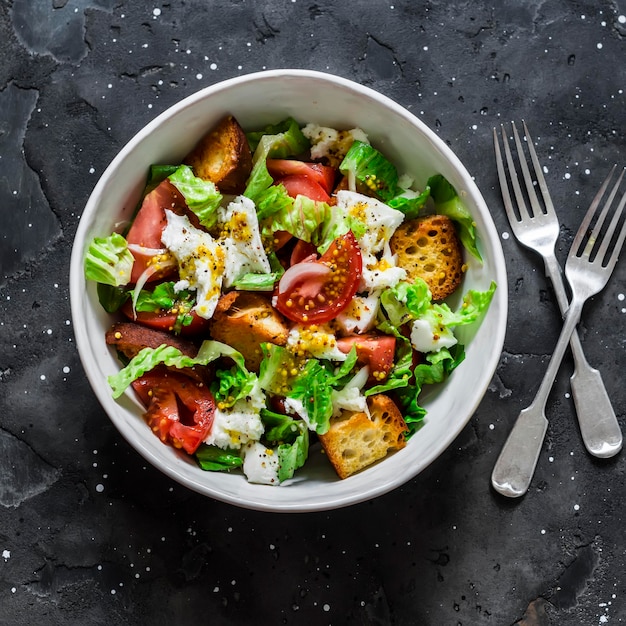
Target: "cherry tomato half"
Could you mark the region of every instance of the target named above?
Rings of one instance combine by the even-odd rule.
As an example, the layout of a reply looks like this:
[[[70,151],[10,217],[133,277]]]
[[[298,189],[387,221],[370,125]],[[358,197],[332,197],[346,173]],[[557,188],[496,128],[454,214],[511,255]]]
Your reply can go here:
[[[181,373],[155,368],[133,382],[133,386],[147,409],[144,416],[151,429],[163,442],[192,454],[196,451],[200,444],[208,435],[212,427],[215,409],[215,403],[212,393],[205,385]]]
[[[293,321],[306,324],[321,323],[329,321],[335,317],[345,308],[357,291],[362,271],[362,259],[359,246],[352,232],[347,233],[337,238],[318,261],[304,261],[290,267],[279,283],[276,294],[276,307],[284,316]]]

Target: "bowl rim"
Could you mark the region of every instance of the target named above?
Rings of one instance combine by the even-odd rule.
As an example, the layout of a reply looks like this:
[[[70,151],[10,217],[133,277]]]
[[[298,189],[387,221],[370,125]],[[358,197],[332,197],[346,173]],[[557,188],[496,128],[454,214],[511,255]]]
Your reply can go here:
[[[482,400],[498,365],[503,347],[507,324],[508,308],[508,289],[506,267],[500,239],[483,196],[468,171],[450,147],[432,130],[414,114],[391,98],[368,87],[334,74],[313,70],[284,68],[254,72],[224,80],[203,88],[171,105],[138,131],[117,153],[100,177],[87,200],[74,236],[70,261],[70,300],[73,330],[80,359],[92,389],[108,417],[130,445],[161,472],[194,491],[217,500],[248,509],[270,512],[314,512],[346,507],[378,497],[399,487],[427,468],[442,452],[446,450],[471,419]],[[329,496],[304,502],[278,502],[274,505],[247,500],[224,493],[214,486],[182,476],[134,437],[131,426],[106,409],[111,399],[110,392],[92,370],[89,348],[90,338],[82,318],[81,300],[84,295],[86,282],[83,272],[84,249],[91,218],[98,206],[102,193],[122,161],[156,129],[183,110],[214,95],[245,83],[288,77],[320,80],[333,83],[391,109],[426,136],[440,151],[463,180],[464,188],[472,197],[485,222],[481,230],[481,239],[492,241],[497,287],[494,297],[498,303],[498,315],[494,333],[491,337],[494,347],[483,364],[483,369],[490,374],[484,377],[482,387],[467,410],[467,418],[456,422],[447,434],[444,445],[415,469],[411,468],[393,479],[374,484],[366,490],[336,497]]]

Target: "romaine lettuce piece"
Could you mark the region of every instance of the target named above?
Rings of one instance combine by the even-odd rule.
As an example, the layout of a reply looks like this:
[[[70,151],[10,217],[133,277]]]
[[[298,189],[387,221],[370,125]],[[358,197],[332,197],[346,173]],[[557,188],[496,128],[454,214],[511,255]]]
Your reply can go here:
[[[257,203],[260,199],[261,194],[267,190],[274,182],[267,169],[266,158],[285,158],[301,154],[309,148],[310,142],[302,133],[296,121],[292,117],[287,120],[261,131],[248,133],[247,137],[253,151],[253,167],[243,194]],[[286,202],[287,194],[283,187],[282,189],[280,207]],[[265,217],[267,216],[270,205],[266,202],[264,209]]]
[[[309,433],[305,426],[300,426],[298,435],[293,443],[283,443],[278,446],[277,452],[279,460],[278,480],[281,482],[293,477],[295,471],[303,466],[308,457],[309,443]]]
[[[225,450],[212,445],[201,444],[195,453],[195,457],[202,469],[206,471],[229,471],[229,470],[242,467],[243,461],[238,450]]]
[[[459,236],[464,247],[478,260],[482,262],[482,258],[477,248],[476,239],[476,225],[471,215],[462,202],[455,189],[444,176],[438,174],[429,178],[428,185],[430,188],[430,194],[435,204],[435,209],[437,213],[445,215],[454,221],[459,226]]]
[[[305,413],[302,417],[307,420],[309,428],[320,434],[327,432],[333,411],[332,395],[333,389],[340,389],[347,383],[357,358],[356,350],[354,347],[339,368],[334,372],[330,363],[312,358],[305,361],[299,367],[290,351],[285,348],[271,344],[261,344],[264,356],[260,366],[259,385],[265,391],[283,396],[300,402]]]
[[[197,355],[192,358],[181,353],[177,348],[164,344],[156,349],[144,348],[122,369],[108,377],[108,382],[112,389],[114,398],[120,397],[133,381],[160,364],[181,369],[198,365],[207,365],[221,357],[230,357],[238,367],[247,373],[244,357],[235,349],[224,343],[212,340],[205,340],[201,345]]]
[[[87,279],[116,287],[126,285],[130,280],[134,259],[133,255],[128,249],[127,242],[123,236],[116,232],[107,237],[93,239],[87,249],[84,262],[84,272]]]
[[[398,183],[398,174],[395,166],[381,153],[370,145],[357,140],[351,146],[339,167],[341,173],[348,177],[349,181],[354,181],[360,183],[372,193],[386,203],[403,192]]]
[[[217,209],[220,205],[222,198],[221,194],[214,183],[195,176],[191,168],[186,165],[182,165],[168,177],[170,182],[174,185],[183,196],[188,207],[199,219],[201,225],[208,229],[215,225],[217,217]]]

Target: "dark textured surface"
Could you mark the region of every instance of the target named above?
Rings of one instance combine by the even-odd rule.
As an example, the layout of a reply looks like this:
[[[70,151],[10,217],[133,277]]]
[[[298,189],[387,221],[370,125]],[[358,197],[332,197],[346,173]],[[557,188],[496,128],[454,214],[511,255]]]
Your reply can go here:
[[[561,259],[583,214],[611,164],[626,162],[626,4],[622,0],[517,2],[504,9],[476,1],[290,1],[0,0],[0,624],[291,624],[591,626],[626,622],[624,452],[609,462],[589,458],[580,442],[568,382],[572,362],[567,357],[549,401],[549,430],[530,492],[520,502],[505,501],[489,489],[489,474],[514,418],[534,394],[559,331],[559,313],[537,257],[521,248],[509,234],[498,191],[491,139],[492,128],[503,121],[525,119],[530,123],[562,223]],[[84,205],[99,175],[131,135],[170,105],[206,85],[248,72],[288,66],[324,70],[364,83],[399,101],[440,134],[473,173],[502,235],[509,276],[510,314],[506,343],[496,375],[480,408],[453,445],[430,467],[404,487],[374,501],[334,512],[299,515],[257,513],[215,502],[182,488],[145,463],[120,437],[96,401],[82,370],[73,341],[67,278],[72,239]],[[626,264],[623,259],[605,291],[586,306],[580,333],[589,360],[602,372],[622,426],[626,420],[625,386]]]

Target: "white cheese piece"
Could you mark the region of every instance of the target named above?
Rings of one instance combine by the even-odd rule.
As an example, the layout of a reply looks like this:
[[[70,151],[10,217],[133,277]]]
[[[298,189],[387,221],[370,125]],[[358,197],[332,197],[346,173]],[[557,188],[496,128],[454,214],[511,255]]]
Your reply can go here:
[[[362,389],[369,377],[369,367],[364,365],[355,375],[341,390],[333,390],[331,394],[331,400],[333,408],[333,416],[337,417],[341,415],[342,411],[361,412],[365,413],[370,418],[370,413],[366,398],[362,393]]]
[[[311,425],[308,413],[302,401],[294,398],[286,397],[283,402],[284,402],[285,412],[290,415],[294,415],[299,417],[306,423],[307,429],[311,430]]]
[[[452,332],[449,328],[433,324],[428,318],[421,318],[413,322],[411,331],[410,340],[413,347],[418,351],[423,353],[436,352],[445,347],[450,347],[456,344],[457,340]]]
[[[229,288],[239,278],[248,273],[271,273],[271,267],[263,246],[260,234],[256,209],[253,201],[245,196],[237,196],[226,208],[220,207],[217,212],[218,222],[222,231],[219,243],[225,255],[225,265],[223,282],[224,288]]]
[[[279,468],[279,459],[278,455],[273,449],[269,448],[258,442],[247,443],[244,452],[243,471],[248,481],[252,483],[260,484],[275,485],[279,484],[278,472]]]
[[[330,328],[326,325],[306,327],[295,326],[290,330],[287,340],[287,348],[296,355],[309,355],[319,359],[326,359],[336,361],[343,361],[348,357],[337,346],[336,337]]]
[[[355,296],[347,306],[338,316],[336,321],[338,325],[346,334],[363,333],[369,330],[374,326],[380,305],[378,294],[366,296]]]
[[[345,156],[353,142],[356,140],[369,144],[369,139],[363,130],[359,128],[341,131],[331,128],[309,123],[302,130],[303,134],[311,141],[311,158],[316,159],[327,158],[332,166],[338,166]]]
[[[178,286],[179,290],[183,285],[190,290],[195,290],[197,303],[195,309],[198,315],[206,319],[211,319],[221,293],[222,279],[224,268],[224,254],[221,248],[209,233],[195,228],[186,216],[180,216],[166,209],[167,225],[163,231],[161,239],[165,247],[171,252],[178,262],[180,279]]]
[[[392,208],[378,200],[353,191],[341,190],[337,192],[337,207],[344,210],[350,215],[366,225],[367,231],[357,240],[363,254],[374,255],[382,251],[395,231],[404,219],[404,214],[400,211]]]
[[[231,408],[222,410],[216,407],[211,431],[205,441],[209,445],[214,445],[223,449],[231,448],[238,449],[250,442],[259,440],[264,431],[264,427],[259,414],[259,409],[251,403],[244,400],[239,400]]]

